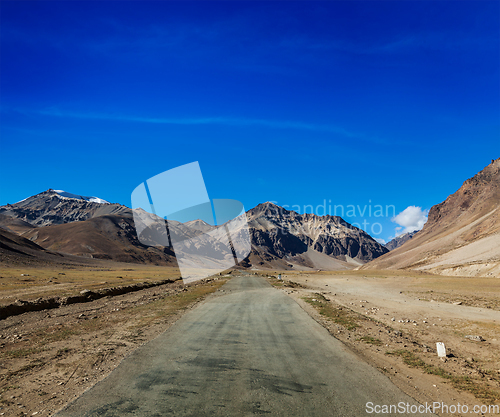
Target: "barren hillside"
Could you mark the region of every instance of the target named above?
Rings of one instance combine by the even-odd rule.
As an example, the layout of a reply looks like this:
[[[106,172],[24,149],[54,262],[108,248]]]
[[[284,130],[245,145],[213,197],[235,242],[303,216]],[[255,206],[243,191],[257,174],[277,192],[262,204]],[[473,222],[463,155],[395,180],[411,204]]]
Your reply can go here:
[[[462,187],[443,202],[430,208],[428,220],[423,229],[410,240],[400,247],[381,257],[365,265],[360,269],[416,269],[446,275],[481,276],[500,276],[500,158],[495,160],[476,175],[463,183]]]

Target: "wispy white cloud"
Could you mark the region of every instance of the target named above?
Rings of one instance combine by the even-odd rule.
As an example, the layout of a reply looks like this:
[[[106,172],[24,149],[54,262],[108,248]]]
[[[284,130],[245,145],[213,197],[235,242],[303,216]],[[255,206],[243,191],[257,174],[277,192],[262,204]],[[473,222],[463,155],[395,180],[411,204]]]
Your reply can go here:
[[[324,52],[339,53],[347,53],[361,55],[380,55],[385,56],[391,54],[396,54],[408,52],[413,52],[417,49],[425,49],[439,51],[464,51],[465,49],[484,50],[489,50],[497,48],[497,44],[494,40],[482,37],[463,37],[451,32],[423,32],[421,33],[410,33],[406,35],[401,35],[386,39],[377,39],[362,41],[354,41],[347,39],[318,39],[305,36],[290,38],[285,38],[275,44],[281,48],[283,48]]]
[[[420,207],[416,206],[410,206],[391,219],[391,221],[399,225],[399,226],[395,228],[396,236],[410,232],[421,230],[426,222],[428,214],[428,210],[424,210]]]
[[[176,125],[219,125],[242,126],[262,126],[280,129],[296,129],[334,133],[345,137],[362,139],[364,135],[355,133],[334,125],[318,124],[296,121],[274,120],[251,118],[219,117],[169,118],[155,117],[128,116],[124,115],[97,113],[86,113],[63,111],[56,109],[46,109],[48,110],[30,111],[20,111],[23,113],[34,113],[45,116],[67,118],[71,118],[101,120],[155,124]]]

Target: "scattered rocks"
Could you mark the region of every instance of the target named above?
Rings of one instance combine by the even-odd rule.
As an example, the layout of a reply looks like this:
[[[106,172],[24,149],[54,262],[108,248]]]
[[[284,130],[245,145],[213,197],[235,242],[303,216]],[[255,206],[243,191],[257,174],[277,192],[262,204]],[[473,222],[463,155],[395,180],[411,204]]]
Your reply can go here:
[[[480,342],[485,341],[485,340],[482,336],[478,335],[466,335],[465,338],[475,341],[479,341]]]

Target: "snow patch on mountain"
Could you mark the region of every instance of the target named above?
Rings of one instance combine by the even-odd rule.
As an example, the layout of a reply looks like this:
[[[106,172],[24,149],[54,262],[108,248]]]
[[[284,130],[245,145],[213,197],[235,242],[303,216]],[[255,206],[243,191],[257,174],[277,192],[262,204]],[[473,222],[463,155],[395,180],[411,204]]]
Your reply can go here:
[[[103,199],[93,196],[86,196],[78,195],[66,192],[62,190],[53,190],[57,195],[59,198],[64,199],[70,199],[83,200],[95,203],[104,204],[112,204],[107,201]]]

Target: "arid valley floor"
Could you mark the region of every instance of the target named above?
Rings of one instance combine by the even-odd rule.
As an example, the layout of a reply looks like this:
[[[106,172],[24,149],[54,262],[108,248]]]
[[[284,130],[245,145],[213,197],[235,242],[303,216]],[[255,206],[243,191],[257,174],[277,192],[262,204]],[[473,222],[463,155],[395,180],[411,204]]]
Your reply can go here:
[[[120,295],[108,296],[87,302],[77,302],[52,309],[15,315],[0,321],[1,393],[0,415],[51,415],[105,377],[132,351],[162,333],[184,313],[208,297],[224,297],[224,285],[233,276],[256,274],[264,277],[279,291],[284,292],[358,356],[384,373],[401,389],[421,403],[438,401],[450,404],[498,404],[500,400],[500,288],[497,278],[462,278],[390,271],[302,272],[281,271],[282,280],[277,279],[279,271],[235,271],[184,287],[175,268],[130,265],[130,269],[113,266],[106,268],[2,268],[1,304],[6,305],[18,300],[28,301],[53,295],[67,296],[140,282],[159,282],[166,279],[174,281]],[[436,354],[436,342],[445,342],[448,357],[441,361]],[[480,336],[482,340],[475,340],[465,336]]]

